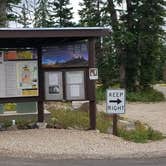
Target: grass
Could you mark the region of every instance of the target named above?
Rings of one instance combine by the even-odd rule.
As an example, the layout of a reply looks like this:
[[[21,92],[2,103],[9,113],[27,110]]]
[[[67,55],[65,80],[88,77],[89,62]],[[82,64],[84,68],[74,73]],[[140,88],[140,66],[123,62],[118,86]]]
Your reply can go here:
[[[130,102],[158,102],[165,101],[165,98],[163,94],[152,88],[149,88],[143,91],[135,92],[127,92],[126,96],[126,100]],[[100,87],[99,86],[96,90],[96,96],[97,102],[106,100],[106,90],[104,88]]]
[[[89,128],[89,113],[87,112],[78,111],[64,110],[51,110],[52,119],[48,122],[50,126],[57,124],[63,128],[66,129],[70,127],[71,128],[80,129],[84,129],[84,130]],[[101,132],[102,132],[106,133],[108,129],[111,125],[112,124],[111,121],[105,113],[97,113],[97,129]]]
[[[165,101],[165,99],[164,95],[160,92],[157,92],[159,91],[152,89],[154,88],[149,88],[149,89],[139,92],[128,92],[126,97],[127,99],[127,101],[136,102],[158,102]]]
[[[165,138],[161,132],[154,130],[150,127],[148,125],[148,127],[142,124],[142,123],[138,123],[140,124],[136,126],[135,130],[126,131],[125,129],[119,129],[118,132],[118,136],[124,138],[126,140],[138,143],[146,143],[151,140],[151,141],[155,141],[164,139]]]

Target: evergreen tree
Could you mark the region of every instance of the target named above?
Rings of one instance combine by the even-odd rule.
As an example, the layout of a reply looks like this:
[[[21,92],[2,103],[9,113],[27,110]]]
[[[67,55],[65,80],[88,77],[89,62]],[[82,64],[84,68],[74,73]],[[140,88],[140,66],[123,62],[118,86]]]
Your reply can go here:
[[[17,20],[19,21],[17,22],[23,25],[23,28],[27,28],[29,24],[30,25],[31,24],[30,20],[28,16],[29,15],[29,11],[28,10],[30,9],[27,9],[25,4],[24,2],[21,8],[22,8],[20,15],[19,13],[19,15]]]
[[[166,15],[166,10],[165,12],[166,2],[163,0],[157,0],[153,1],[149,0],[141,0],[139,5],[138,7],[137,16],[139,21],[138,22],[138,50],[138,56],[141,57],[140,64],[140,84],[143,88],[144,87],[150,86],[151,82],[152,84],[156,78],[156,73],[155,73],[157,65],[158,59],[162,56],[161,52],[162,44],[163,44],[161,39],[164,35],[164,30],[163,32],[162,26],[166,23],[164,22],[164,18]]]
[[[53,23],[51,19],[50,6],[50,1],[48,0],[38,0],[36,4],[35,12],[34,17],[34,27],[50,27],[54,24]]]
[[[57,27],[70,27],[74,25],[75,24],[71,21],[73,17],[73,13],[71,12],[73,8],[74,7],[70,7],[70,1],[68,0],[53,0],[52,4],[51,2],[52,6],[52,19],[54,22],[54,26]]]
[[[16,16],[14,9],[14,5],[15,5],[19,4],[21,0],[0,0],[0,27],[4,27],[8,26],[8,21],[12,21],[16,20],[17,17]]]
[[[86,26],[91,27],[100,26],[100,8],[101,0],[83,0],[83,2],[79,4],[81,8],[81,10],[79,10],[80,20],[80,26]]]

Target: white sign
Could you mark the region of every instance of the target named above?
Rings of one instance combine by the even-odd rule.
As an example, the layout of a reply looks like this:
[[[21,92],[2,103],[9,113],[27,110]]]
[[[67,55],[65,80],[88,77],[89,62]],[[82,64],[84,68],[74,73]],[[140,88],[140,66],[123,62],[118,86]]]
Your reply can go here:
[[[106,109],[107,113],[112,114],[124,114],[125,112],[125,90],[123,89],[108,89],[107,92],[107,100]]]
[[[89,79],[92,80],[98,80],[98,69],[96,68],[90,68],[89,71]]]

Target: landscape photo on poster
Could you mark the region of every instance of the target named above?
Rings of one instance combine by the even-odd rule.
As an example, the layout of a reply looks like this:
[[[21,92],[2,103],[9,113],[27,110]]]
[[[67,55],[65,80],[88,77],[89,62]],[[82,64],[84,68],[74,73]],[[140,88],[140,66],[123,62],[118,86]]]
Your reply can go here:
[[[42,63],[43,67],[61,67],[65,66],[66,67],[83,66],[87,66],[88,64],[88,52],[87,43],[85,42],[72,42],[74,43],[70,43],[56,46],[52,47],[46,47],[42,49]]]

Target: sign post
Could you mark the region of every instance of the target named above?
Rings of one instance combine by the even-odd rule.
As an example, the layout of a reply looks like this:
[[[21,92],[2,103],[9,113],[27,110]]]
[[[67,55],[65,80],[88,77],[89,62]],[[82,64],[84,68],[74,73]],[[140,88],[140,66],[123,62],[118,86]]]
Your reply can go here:
[[[125,90],[123,89],[107,89],[107,95],[106,112],[109,114],[113,114],[113,135],[116,135],[117,137],[117,127],[118,119],[117,114],[124,114],[125,112],[125,99],[126,95],[125,94]]]

